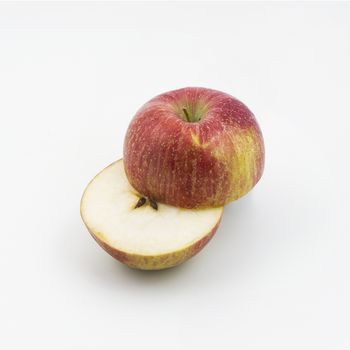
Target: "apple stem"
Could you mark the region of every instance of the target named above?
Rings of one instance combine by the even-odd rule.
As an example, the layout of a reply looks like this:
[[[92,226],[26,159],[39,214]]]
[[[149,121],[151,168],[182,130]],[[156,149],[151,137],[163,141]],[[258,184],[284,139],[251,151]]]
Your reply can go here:
[[[186,117],[187,122],[190,122],[190,119],[187,111],[186,108],[183,108],[183,111]]]

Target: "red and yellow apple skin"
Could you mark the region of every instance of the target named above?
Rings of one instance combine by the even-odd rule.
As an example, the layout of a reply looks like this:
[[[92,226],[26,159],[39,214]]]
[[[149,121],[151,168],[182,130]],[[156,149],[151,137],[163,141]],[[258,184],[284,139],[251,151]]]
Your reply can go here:
[[[87,229],[98,244],[108,253],[117,260],[126,265],[132,268],[144,270],[159,270],[174,267],[186,261],[201,251],[208,242],[209,242],[216,232],[220,224],[221,218],[216,225],[203,237],[197,241],[179,250],[158,255],[142,255],[125,252],[116,248],[111,245],[103,234],[94,231],[86,225]]]
[[[182,208],[202,208],[222,206],[245,195],[261,178],[264,166],[264,146],[262,134],[254,115],[242,102],[223,92],[204,88],[185,88],[165,93],[154,98],[141,107],[134,117],[127,131],[124,143],[124,162],[126,175],[130,183],[138,192],[157,201]]]

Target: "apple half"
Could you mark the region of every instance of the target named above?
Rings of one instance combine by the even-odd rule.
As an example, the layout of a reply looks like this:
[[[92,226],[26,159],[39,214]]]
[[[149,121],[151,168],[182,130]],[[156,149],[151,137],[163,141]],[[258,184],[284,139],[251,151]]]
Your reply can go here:
[[[203,209],[184,209],[156,202],[139,194],[130,184],[125,173],[123,159],[113,163],[100,172],[89,184],[85,190],[81,200],[81,216],[90,233],[100,246],[106,250],[109,254],[121,262],[133,268],[148,270],[158,270],[173,267],[187,260],[196,254],[205,246],[215,233],[219,225],[223,212],[223,207]]]

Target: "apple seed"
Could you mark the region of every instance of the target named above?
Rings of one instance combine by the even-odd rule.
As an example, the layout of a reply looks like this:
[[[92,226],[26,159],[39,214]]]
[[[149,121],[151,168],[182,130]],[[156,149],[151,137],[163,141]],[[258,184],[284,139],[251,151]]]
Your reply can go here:
[[[134,209],[138,208],[142,206],[146,203],[146,199],[145,197],[141,197],[138,201],[134,208]]]
[[[149,198],[150,205],[153,209],[158,210],[158,206],[156,202],[157,201],[152,200],[154,199]]]

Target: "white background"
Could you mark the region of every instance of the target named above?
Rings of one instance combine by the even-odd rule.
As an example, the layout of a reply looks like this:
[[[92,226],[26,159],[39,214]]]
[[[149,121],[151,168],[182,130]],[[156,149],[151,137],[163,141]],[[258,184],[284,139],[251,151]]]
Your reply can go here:
[[[349,169],[350,85],[350,3],[334,4],[108,4],[3,4],[0,8],[0,145],[1,152],[0,349],[186,349],[349,350],[350,281]],[[180,267],[160,272],[143,272],[132,270],[113,260],[90,237],[80,219],[79,202],[84,187],[97,172],[122,155],[123,138],[130,119],[142,104],[159,93],[186,86],[205,86],[228,92],[245,102],[256,115],[264,134],[266,146],[266,166],[263,178],[248,196],[227,206],[222,225],[214,239],[199,255]]]

